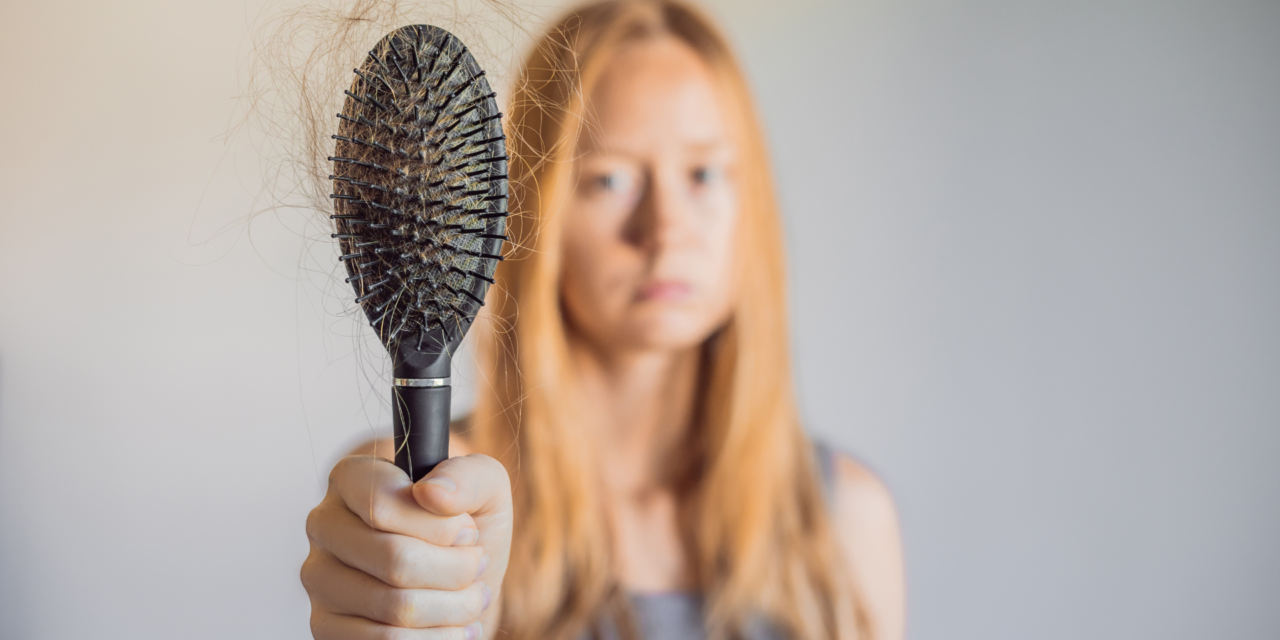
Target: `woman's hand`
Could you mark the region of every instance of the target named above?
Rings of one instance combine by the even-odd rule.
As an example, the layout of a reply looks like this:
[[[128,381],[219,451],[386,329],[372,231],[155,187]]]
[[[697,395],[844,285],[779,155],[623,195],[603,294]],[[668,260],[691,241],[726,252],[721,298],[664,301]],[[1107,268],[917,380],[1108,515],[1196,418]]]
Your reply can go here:
[[[419,482],[411,484],[405,473],[386,460],[369,456],[350,456],[340,461],[331,472],[327,495],[306,520],[311,552],[302,567],[301,578],[312,602],[311,629],[316,640],[412,639],[449,640],[475,640],[492,636],[499,608],[497,601],[507,565],[512,529],[512,505],[509,479],[504,466],[488,456],[477,454],[447,459]]]

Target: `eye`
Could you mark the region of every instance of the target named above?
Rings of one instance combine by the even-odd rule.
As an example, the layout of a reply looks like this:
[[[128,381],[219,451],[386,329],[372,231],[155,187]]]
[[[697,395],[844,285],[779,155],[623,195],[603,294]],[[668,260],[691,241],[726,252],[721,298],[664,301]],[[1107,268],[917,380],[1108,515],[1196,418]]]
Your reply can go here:
[[[691,178],[695,184],[700,185],[712,184],[720,181],[722,174],[720,169],[709,166],[702,166],[694,169],[691,173]]]
[[[616,193],[620,193],[628,191],[633,185],[633,181],[631,177],[627,172],[619,170],[598,173],[590,177],[589,182],[589,187],[593,191]]]

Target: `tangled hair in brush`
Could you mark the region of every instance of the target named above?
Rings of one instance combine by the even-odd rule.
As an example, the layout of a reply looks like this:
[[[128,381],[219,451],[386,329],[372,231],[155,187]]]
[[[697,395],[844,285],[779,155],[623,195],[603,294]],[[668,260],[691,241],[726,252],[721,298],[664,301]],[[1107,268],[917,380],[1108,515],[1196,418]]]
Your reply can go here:
[[[435,122],[435,135],[445,134],[456,144],[483,117],[496,116],[510,69],[518,65],[519,45],[543,18],[535,8],[503,0],[471,0],[464,2],[407,2],[403,0],[318,0],[284,8],[271,7],[253,20],[237,117],[222,138],[246,140],[254,146],[263,183],[247,220],[269,214],[307,241],[296,275],[314,286],[318,305],[329,312],[372,322],[382,347],[424,328],[456,338],[485,295],[494,271],[491,256],[510,252],[515,244],[417,222],[419,218],[502,236],[507,224],[478,216],[507,211],[506,202],[488,202],[486,212],[477,201],[458,201],[459,193],[490,187],[490,197],[503,192],[495,183],[507,171],[504,163],[460,165],[450,182],[418,192],[420,184],[382,184],[384,178],[407,182],[403,176],[382,175],[373,167],[331,160],[339,156],[421,176],[428,165],[438,164],[436,182],[461,156],[391,140],[421,126],[400,114],[380,115],[374,102],[362,103],[347,95],[368,96],[389,107],[388,93],[421,102],[424,111],[444,105],[443,96],[411,93],[439,80],[452,88],[477,78]],[[359,253],[368,238],[336,237],[374,234],[401,247],[413,235],[392,236],[392,223],[429,226],[431,233],[418,235],[449,246],[431,254],[420,248],[416,260],[452,257],[432,281],[420,268],[396,302],[374,312],[400,289],[396,280],[374,287],[411,252],[379,252],[376,265],[365,255],[338,264],[333,257]],[[394,64],[376,54],[382,47],[409,73],[419,33],[407,31],[408,41],[391,44],[405,25],[435,25],[457,36],[450,41],[423,31],[418,57],[430,67],[430,56],[443,56],[428,76],[401,78]],[[352,337],[368,383],[379,384],[382,348],[371,349],[372,333],[358,332]],[[499,94],[471,114],[461,115],[460,105],[495,91]],[[495,122],[468,140],[471,144],[500,135]],[[503,157],[506,143],[493,141],[484,157]],[[464,54],[458,68],[446,79],[455,45]],[[445,133],[448,115],[464,118],[458,129]],[[392,151],[332,137],[337,135],[381,144]],[[337,178],[345,178],[389,188],[386,193]],[[427,151],[416,163],[398,153],[402,147],[408,154]],[[349,223],[330,221],[331,214],[357,216]],[[470,210],[462,219],[454,219],[456,205]],[[362,206],[346,196],[388,207]],[[390,208],[413,213],[413,217],[392,215]],[[458,154],[473,153],[479,146],[459,149]],[[489,175],[469,175],[484,168]],[[375,125],[359,123],[360,115]],[[465,183],[466,189],[446,191]],[[422,202],[405,201],[423,195]],[[358,120],[350,123],[335,114]],[[393,123],[411,130],[390,128]]]
[[[381,339],[390,346],[401,335],[425,335],[432,327],[460,338],[481,306],[501,254],[507,211],[507,160],[498,107],[484,74],[464,45],[450,33],[436,27],[417,25],[397,29],[377,44],[356,74],[342,113],[332,160],[336,227],[349,282],[355,286],[358,302]]]

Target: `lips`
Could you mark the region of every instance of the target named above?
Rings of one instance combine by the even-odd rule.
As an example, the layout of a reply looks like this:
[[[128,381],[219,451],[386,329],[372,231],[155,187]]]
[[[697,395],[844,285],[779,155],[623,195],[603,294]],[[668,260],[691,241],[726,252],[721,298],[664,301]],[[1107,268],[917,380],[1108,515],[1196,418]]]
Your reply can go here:
[[[647,283],[638,291],[637,298],[642,301],[658,301],[671,302],[685,300],[692,294],[692,287],[686,282],[675,280],[656,280]]]

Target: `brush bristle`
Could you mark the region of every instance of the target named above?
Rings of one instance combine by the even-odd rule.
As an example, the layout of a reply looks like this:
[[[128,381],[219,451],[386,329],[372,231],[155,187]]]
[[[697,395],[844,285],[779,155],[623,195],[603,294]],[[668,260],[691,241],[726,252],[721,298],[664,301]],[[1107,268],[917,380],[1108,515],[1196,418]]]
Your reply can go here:
[[[446,336],[462,336],[481,306],[502,251],[507,210],[507,159],[498,106],[482,71],[461,41],[438,27],[416,25],[402,28],[386,36],[371,52],[356,75],[339,120],[333,166],[335,222],[343,260],[357,300],[381,339],[388,345],[403,337],[442,328]]]

